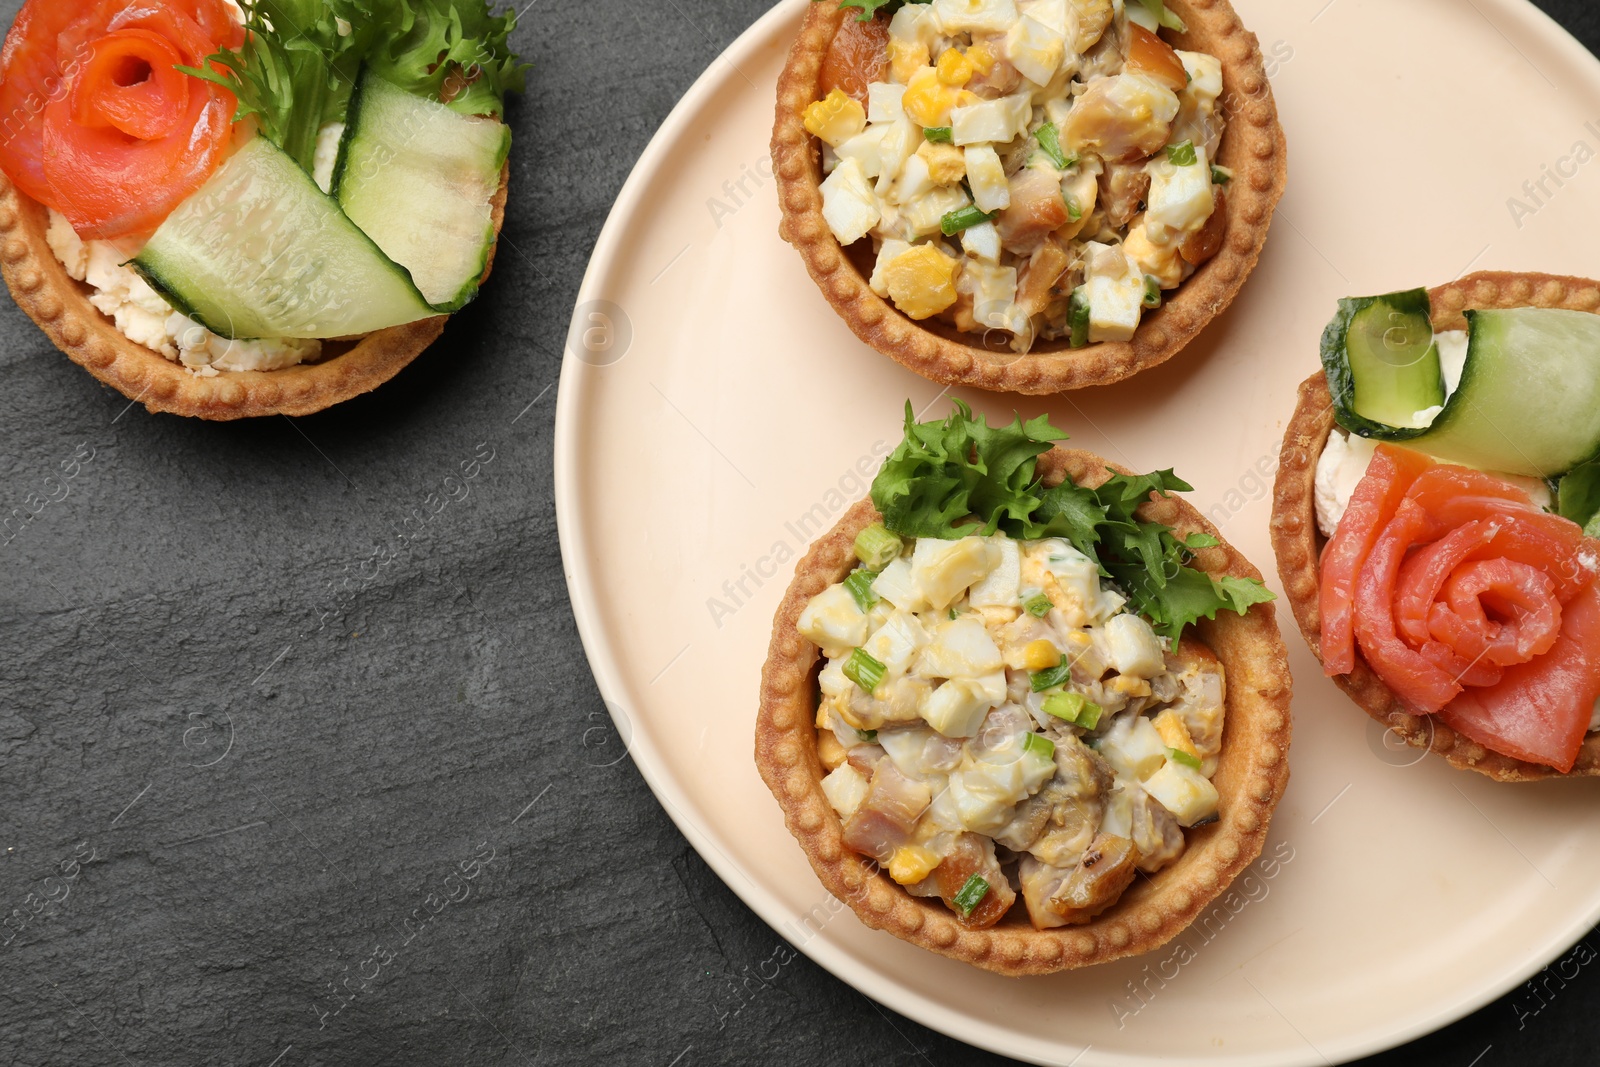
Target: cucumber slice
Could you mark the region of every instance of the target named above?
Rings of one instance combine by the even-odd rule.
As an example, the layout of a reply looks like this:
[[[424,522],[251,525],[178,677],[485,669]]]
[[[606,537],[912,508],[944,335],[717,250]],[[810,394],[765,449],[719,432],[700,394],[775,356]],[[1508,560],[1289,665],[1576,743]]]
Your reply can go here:
[[[1445,403],[1445,387],[1430,319],[1428,291],[1420,289],[1381,296],[1341,300],[1339,313],[1323,333],[1322,356],[1338,423],[1359,435],[1382,440],[1409,440],[1428,432],[1430,418],[1417,416]]]
[[[266,138],[259,135],[244,146],[166,220],[131,264],[178,309],[219,335],[231,338],[333,338],[360,335],[436,315],[403,268],[394,263],[363,233],[288,155]]]
[[[1558,475],[1600,454],[1600,315],[1557,309],[1521,309],[1468,311],[1469,347],[1461,382],[1427,432],[1416,439],[1414,445],[1439,458],[1509,474],[1543,477]]]
[[[462,115],[442,104],[410,94],[369,71],[364,72],[353,97],[333,190],[345,212],[392,258],[409,269],[421,293],[440,311],[455,311],[475,296],[496,237],[490,202],[498,189],[510,142],[510,128],[496,120]]]

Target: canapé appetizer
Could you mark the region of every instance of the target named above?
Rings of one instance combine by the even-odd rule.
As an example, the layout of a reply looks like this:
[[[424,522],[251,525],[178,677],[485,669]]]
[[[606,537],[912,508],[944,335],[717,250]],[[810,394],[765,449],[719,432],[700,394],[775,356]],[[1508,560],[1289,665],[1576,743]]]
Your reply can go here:
[[[1298,410],[1286,433],[1274,504],[1273,535],[1280,573],[1300,627],[1327,674],[1367,712],[1411,745],[1438,753],[1454,765],[1507,781],[1600,774],[1600,583],[1600,520],[1600,282],[1548,275],[1483,273],[1440,288],[1343,301],[1322,342],[1324,369],[1301,386]]]
[[[0,63],[0,112],[8,116],[0,154],[0,266],[16,299],[64,352],[101,379],[152,409],[213,418],[314,411],[378,386],[440,335],[446,316],[471,300],[489,271],[503,213],[509,130],[501,119],[505,93],[521,85],[521,68],[507,47],[514,16],[492,17],[483,0],[294,0],[237,6],[229,0],[28,0],[7,37]]]
[[[785,239],[796,246],[828,300],[863,341],[934,380],[1016,392],[1045,393],[1117,380],[1169,358],[1229,304],[1256,262],[1285,179],[1285,150],[1260,51],[1226,2],[1162,4],[1161,0],[855,0],[842,6],[826,0],[811,7],[781,79],[773,145]]]
[[[1154,948],[1176,935],[1258,855],[1287,776],[1290,682],[1268,592],[1254,569],[1172,492],[1189,488],[1169,471],[1129,476],[1090,454],[1052,447],[1062,436],[1044,418],[993,428],[959,404],[949,420],[916,425],[908,409],[905,441],[885,463],[871,490],[805,557],[778,613],[764,677],[756,744],[757,763],[823,884],[867,923],[932,950],[1007,974],[1039,973],[1093,964]]]

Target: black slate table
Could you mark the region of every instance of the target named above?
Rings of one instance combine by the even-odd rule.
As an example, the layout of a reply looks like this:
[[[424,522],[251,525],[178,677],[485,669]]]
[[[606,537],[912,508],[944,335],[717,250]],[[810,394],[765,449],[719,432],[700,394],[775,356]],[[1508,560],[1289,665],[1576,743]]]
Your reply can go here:
[[[765,9],[761,0],[531,2],[516,42],[536,63],[527,97],[513,104],[513,191],[491,293],[452,322],[444,341],[377,393],[312,418],[218,425],[147,415],[61,357],[9,300],[0,300],[0,513],[66,494],[0,537],[0,727],[0,912],[23,926],[0,951],[0,1064],[188,1067],[491,1064],[985,1064],[1003,1062],[884,1010],[796,954],[722,885],[669,822],[614,738],[573,627],[557,545],[551,483],[553,403],[567,320],[587,257],[617,190],[658,124],[700,71]],[[1536,982],[1435,1035],[1369,1062],[1480,1067],[1526,1063],[1592,1063],[1600,1038],[1594,953],[1584,944]],[[1600,15],[1587,0],[1542,0],[1542,5],[1590,46],[1600,46]]]

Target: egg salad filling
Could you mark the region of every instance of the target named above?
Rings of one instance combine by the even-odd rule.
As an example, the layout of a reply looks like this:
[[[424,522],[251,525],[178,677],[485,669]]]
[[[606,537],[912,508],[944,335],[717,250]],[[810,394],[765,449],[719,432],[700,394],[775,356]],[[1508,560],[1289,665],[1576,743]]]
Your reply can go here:
[[[1218,251],[1225,235],[1227,170],[1214,164],[1224,129],[1221,62],[1209,54],[1176,50],[1159,35],[1161,28],[1183,30],[1183,24],[1157,0],[936,0],[901,5],[889,22],[883,78],[869,82],[862,100],[835,86],[805,111],[804,123],[823,144],[822,214],[842,247],[870,237],[876,256],[871,289],[914,320],[937,320],[969,333],[1009,332],[1012,351],[1025,354],[1039,340],[1069,339],[1071,346],[1131,339],[1146,308],[1153,308]]]
[[[1017,541],[1004,535],[905,541],[877,525],[856,542],[863,566],[810,601],[797,626],[825,655],[816,722],[826,795],[843,821],[846,846],[877,861],[914,896],[940,897],[966,924],[990,926],[1010,910],[1019,891],[1035,928],[1084,923],[1116,902],[1139,871],[1153,874],[1185,851],[1185,829],[1216,819],[1219,799],[1213,783],[1224,725],[1224,673],[1214,654],[1192,641],[1174,647],[1128,606],[1126,595],[1100,577],[1100,566],[1061,538]]]

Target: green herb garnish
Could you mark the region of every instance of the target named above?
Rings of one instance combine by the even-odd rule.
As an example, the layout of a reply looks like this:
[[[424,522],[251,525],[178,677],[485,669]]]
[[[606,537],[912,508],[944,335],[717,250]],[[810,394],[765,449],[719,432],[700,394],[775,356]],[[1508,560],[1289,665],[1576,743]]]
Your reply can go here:
[[[858,729],[854,731],[859,741],[870,744],[878,741],[878,731],[874,730],[862,730]]]
[[[909,402],[906,407],[905,438],[875,477],[870,494],[888,529],[904,537],[957,538],[1001,532],[1018,541],[1062,537],[1098,564],[1102,575],[1114,581],[1130,598],[1131,606],[1152,623],[1157,633],[1176,641],[1186,626],[1225,609],[1244,614],[1252,605],[1275,599],[1260,581],[1230,576],[1215,577],[1188,566],[1192,550],[1166,526],[1139,519],[1134,512],[1153,497],[1193,490],[1169,469],[1143,475],[1112,474],[1095,489],[1066,481],[1048,488],[1037,471],[1037,458],[1067,436],[1042,416],[1024,423],[1018,416],[1009,426],[991,427],[962,401],[954,401],[955,411],[944,420],[918,423]]]
[[[857,21],[868,21],[880,10],[887,15],[891,15],[906,3],[927,3],[931,0],[841,0],[840,8],[858,8],[862,11],[857,17]]]
[[[1044,154],[1048,157],[1058,170],[1066,170],[1078,163],[1078,155],[1066,153],[1060,145],[1058,128],[1051,122],[1046,122],[1034,131],[1034,136]]]
[[[1183,20],[1173,12],[1166,8],[1164,0],[1138,0],[1138,2],[1154,16],[1159,26],[1180,33],[1187,32],[1187,27]]]
[[[1213,164],[1211,167],[1211,179],[1213,184],[1218,185],[1227,185],[1232,179],[1232,172],[1227,168]]]
[[[1050,739],[1040,734],[1029,732],[1023,736],[1023,746],[1024,753],[1037,756],[1048,762],[1054,761],[1055,743]]]
[[[1178,144],[1168,146],[1166,150],[1168,160],[1176,166],[1191,166],[1196,164],[1198,159],[1195,147],[1192,141],[1187,140]]]
[[[183,72],[229,89],[239,101],[234,121],[255,115],[263,133],[308,172],[312,171],[318,132],[325,123],[345,120],[362,65],[410,93],[444,102],[462,114],[501,116],[505,93],[523,88],[525,68],[510,50],[508,40],[517,15],[492,16],[483,0],[245,0],[247,38],[240,49],[224,49],[208,57],[200,68],[178,67]]]
[[[1156,309],[1160,307],[1163,301],[1161,287],[1158,279],[1151,275],[1146,275],[1144,279],[1145,285],[1145,290],[1142,303],[1145,308]]]
[[[1061,692],[1046,697],[1042,705],[1042,710],[1047,714],[1090,730],[1096,729],[1103,710],[1097,703],[1088,700],[1079,692]]]
[[[953,904],[963,917],[969,917],[983,900],[990,890],[990,884],[979,875],[974,874],[968,878],[953,899]]]
[[[863,614],[871,611],[873,607],[880,599],[873,589],[872,584],[878,576],[878,572],[859,567],[847,577],[843,584],[851,594],[856,604]]]
[[[1089,330],[1091,309],[1086,287],[1080,286],[1073,290],[1069,301],[1068,316],[1070,331],[1070,344],[1072,348],[1085,347],[1089,342]]]
[[[861,648],[855,648],[842,669],[844,675],[870,696],[887,675],[887,667]]]
[[[1169,748],[1168,755],[1170,760],[1195,770],[1202,770],[1201,760],[1195,756],[1181,749]]]
[[[982,224],[993,220],[997,213],[987,213],[972,204],[945,214],[941,219],[940,227],[943,235],[952,236],[970,227]]]
[[[1064,201],[1068,214],[1069,221],[1076,222],[1082,219],[1083,215],[1082,206],[1077,197],[1069,194],[1065,196]]]
[[[923,129],[923,136],[927,142],[936,143],[953,143],[953,127],[928,127]]]
[[[1063,685],[1070,678],[1072,662],[1064,660],[1055,667],[1032,673],[1030,677],[1030,682],[1033,692],[1045,692]]]
[[[1029,614],[1037,618],[1043,618],[1048,615],[1054,605],[1048,596],[1042,592],[1025,599],[1022,606]]]

